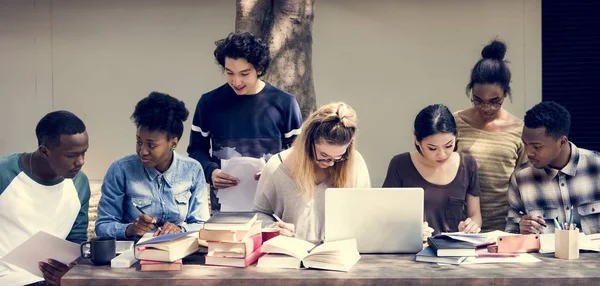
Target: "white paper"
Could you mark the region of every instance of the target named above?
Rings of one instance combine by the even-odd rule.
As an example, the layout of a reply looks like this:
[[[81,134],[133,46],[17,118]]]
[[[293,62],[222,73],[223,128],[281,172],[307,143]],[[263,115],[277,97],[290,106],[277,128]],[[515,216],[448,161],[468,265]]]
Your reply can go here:
[[[247,157],[235,157],[229,160],[221,160],[221,169],[223,172],[239,179],[238,185],[228,188],[219,190],[217,196],[221,205],[221,211],[252,211],[254,199],[258,182],[255,178],[256,173],[264,169],[265,163],[263,159]]]
[[[600,241],[597,240],[596,236],[591,235],[589,236],[582,232],[580,232],[578,238],[579,250],[595,251],[600,252]],[[555,233],[549,233],[547,234],[540,234],[540,243],[541,245],[539,253],[555,253]]]
[[[43,277],[42,273],[39,269],[39,262],[54,259],[67,265],[76,260],[80,255],[80,245],[62,239],[42,231],[40,231],[34,235],[0,259],[2,261],[19,267],[36,276]]]
[[[453,239],[462,241],[469,242],[476,245],[483,244],[489,242],[496,242],[499,236],[515,235],[513,234],[501,231],[491,231],[493,232],[474,234],[469,234],[461,232],[441,233],[441,235],[449,237]]]

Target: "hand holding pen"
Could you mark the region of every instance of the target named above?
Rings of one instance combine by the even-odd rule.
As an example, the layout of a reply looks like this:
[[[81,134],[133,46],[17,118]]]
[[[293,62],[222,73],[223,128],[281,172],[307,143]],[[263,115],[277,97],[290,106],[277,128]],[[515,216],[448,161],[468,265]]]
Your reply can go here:
[[[148,232],[150,232],[157,227],[159,232],[162,229],[156,225],[157,221],[157,217],[152,217],[148,215],[138,206],[134,203],[134,207],[140,211],[141,215],[136,218],[134,223],[127,226],[126,231],[126,236],[129,237],[142,236]]]
[[[540,216],[534,216],[525,214],[521,211],[519,211],[519,214],[521,214],[521,219],[519,223],[519,229],[521,234],[538,234],[542,232],[542,227],[546,228],[545,220]]]
[[[290,223],[286,223],[282,220],[277,215],[273,214],[272,215],[277,221],[273,226],[273,228],[275,228],[279,229],[281,235],[293,237],[295,234],[295,225]]]

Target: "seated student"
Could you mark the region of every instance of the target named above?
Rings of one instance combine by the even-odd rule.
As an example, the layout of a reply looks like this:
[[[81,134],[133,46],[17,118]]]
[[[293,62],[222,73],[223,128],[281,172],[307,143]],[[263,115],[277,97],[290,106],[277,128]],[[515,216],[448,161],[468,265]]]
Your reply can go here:
[[[268,160],[272,155],[290,147],[296,136],[302,123],[302,118],[298,104],[294,96],[262,80],[268,68],[270,59],[268,46],[259,38],[249,33],[231,33],[227,37],[216,42],[215,58],[219,66],[224,70],[227,83],[201,96],[197,104],[193,119],[188,150],[189,157],[196,159],[202,164],[207,182],[211,183],[212,189],[210,196],[212,212],[220,211],[220,205],[216,196],[216,191],[238,185],[239,179],[221,171],[221,160],[244,156]],[[258,181],[260,171],[255,177]]]
[[[417,151],[403,153],[395,156],[390,163],[383,187],[418,187],[424,189],[424,219],[433,229],[435,234],[460,231],[467,233],[479,233],[482,221],[479,203],[479,197],[480,193],[476,162],[471,155],[456,152],[456,140],[457,130],[455,121],[452,114],[446,106],[438,104],[428,106],[420,111],[416,117],[414,124],[415,147]],[[465,204],[467,219],[464,218]]]
[[[85,154],[88,148],[88,136],[84,123],[75,115],[67,111],[54,111],[44,116],[37,125],[35,130],[39,148],[30,153],[17,153],[0,158],[0,258],[5,255],[39,231],[43,231],[63,239],[76,243],[87,241],[88,207],[90,196],[90,189],[88,179],[84,173],[80,171],[84,163]],[[0,285],[21,285],[38,282],[37,285],[60,285],[60,278],[72,267],[54,260],[50,256],[48,261],[41,261],[39,267],[43,274],[45,282],[39,282],[40,278],[22,270],[15,270],[0,262]]]
[[[567,139],[570,127],[570,113],[562,106],[554,102],[542,102],[527,111],[524,118],[524,126],[522,139],[526,147],[526,152],[529,162],[518,167],[512,175],[510,180],[508,194],[509,209],[507,217],[506,232],[533,233],[554,232],[554,226],[553,219],[557,217],[559,222],[567,222],[573,212],[573,222],[586,234],[600,233],[600,153],[577,147]]]
[[[95,230],[98,236],[110,236],[119,239],[137,239],[146,233],[156,229],[154,235],[159,235],[199,230],[208,217],[208,201],[205,197],[205,181],[201,165],[193,159],[180,156],[174,150],[183,132],[183,123],[187,118],[189,113],[183,102],[166,94],[154,92],[137,103],[132,118],[137,128],[136,137],[136,153],[118,160],[111,165],[105,176],[102,187],[102,194],[98,207],[98,217]]]
[[[357,117],[355,111],[349,106],[344,103],[332,103],[321,107],[308,118],[304,123],[300,134],[290,149],[281,152],[269,160],[259,181],[254,202],[255,210],[267,215],[274,214],[287,223],[278,223],[272,227],[280,228],[282,234],[291,235],[295,232],[296,237],[313,242],[323,241],[324,211],[325,192],[326,188],[359,187],[370,187],[370,178],[366,164],[362,156],[355,148],[355,144],[357,128]],[[269,224],[273,219],[269,216],[262,215],[263,224]]]

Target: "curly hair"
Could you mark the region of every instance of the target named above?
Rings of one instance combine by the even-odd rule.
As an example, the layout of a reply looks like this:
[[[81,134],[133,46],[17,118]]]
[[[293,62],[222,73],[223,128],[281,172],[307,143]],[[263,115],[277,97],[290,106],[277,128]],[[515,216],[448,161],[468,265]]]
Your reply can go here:
[[[131,117],[137,128],[141,127],[153,131],[165,131],[168,139],[176,137],[180,139],[183,133],[183,122],[189,117],[189,111],[185,108],[185,103],[167,94],[156,92],[151,92],[147,97],[141,100],[136,104],[134,112]]]
[[[244,58],[257,70],[259,77],[264,75],[269,66],[270,58],[269,49],[268,45],[259,38],[248,32],[242,33],[231,33],[225,38],[215,42],[216,48],[214,51],[214,55],[217,62],[223,69],[225,66],[225,58],[228,57],[234,59]]]
[[[509,96],[511,99],[511,89],[510,85],[511,77],[511,72],[507,65],[508,61],[504,60],[507,49],[507,47],[505,43],[499,40],[494,40],[484,47],[481,53],[482,57],[475,65],[471,71],[470,80],[466,88],[467,97],[475,84],[496,84],[502,88],[504,92],[504,96]]]
[[[36,136],[38,141],[38,145],[52,146],[59,143],[60,135],[72,135],[82,133],[86,131],[86,127],[82,120],[74,114],[68,111],[62,110],[47,113],[38,123],[35,130]]]
[[[546,135],[551,136],[557,139],[563,136],[568,136],[569,132],[570,132],[571,118],[569,111],[561,105],[552,101],[546,101],[538,104],[526,112],[524,119],[524,126],[532,129],[544,127],[546,128]]]

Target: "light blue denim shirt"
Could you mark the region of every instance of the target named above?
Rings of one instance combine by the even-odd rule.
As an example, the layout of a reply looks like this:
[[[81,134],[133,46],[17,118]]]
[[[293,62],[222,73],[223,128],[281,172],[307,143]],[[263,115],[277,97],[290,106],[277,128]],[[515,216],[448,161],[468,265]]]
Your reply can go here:
[[[198,230],[209,217],[207,197],[205,193],[205,180],[203,171],[200,163],[193,159],[183,157],[174,152],[172,165],[162,174],[154,168],[147,168],[143,166],[139,157],[135,154],[127,156],[113,163],[107,172],[102,185],[102,193],[98,207],[98,216],[95,226],[97,236],[107,236],[119,239],[132,239],[125,236],[126,227],[142,214],[134,207],[133,202],[142,209],[146,214],[157,218],[157,225],[163,225],[166,221],[182,227],[187,231]]]

